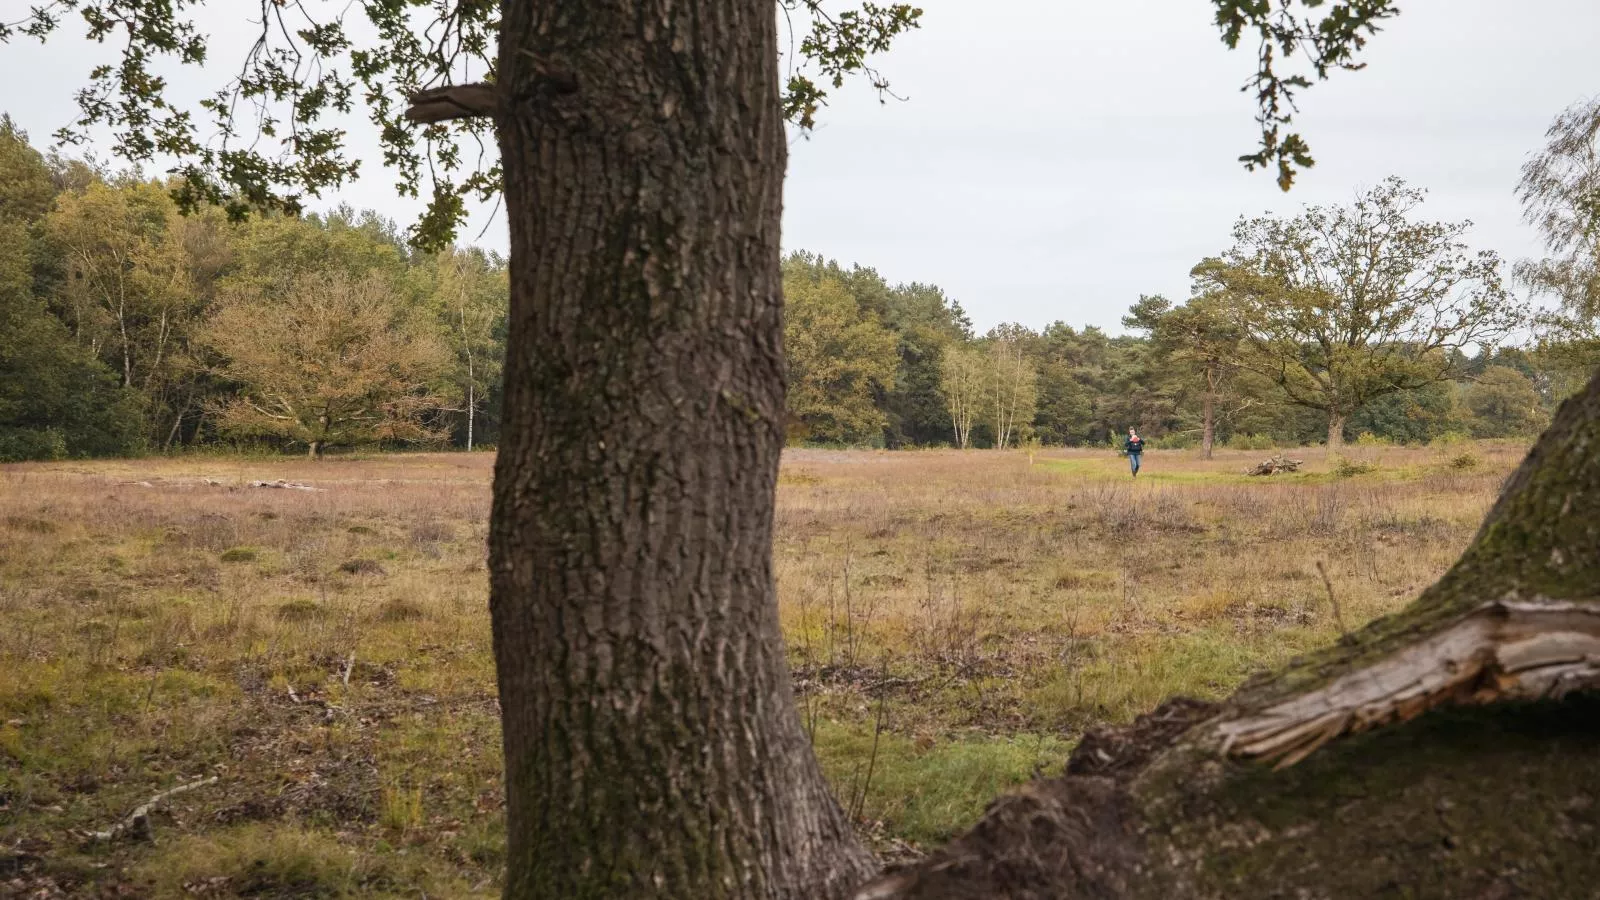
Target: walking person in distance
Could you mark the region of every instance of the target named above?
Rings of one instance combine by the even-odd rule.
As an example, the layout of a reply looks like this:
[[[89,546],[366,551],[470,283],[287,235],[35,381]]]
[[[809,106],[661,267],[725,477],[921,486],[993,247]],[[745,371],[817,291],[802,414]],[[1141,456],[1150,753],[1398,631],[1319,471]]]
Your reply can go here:
[[[1144,442],[1137,434],[1133,427],[1129,427],[1125,444],[1125,448],[1131,468],[1132,476],[1136,478],[1140,470],[1142,453],[1144,449]]]

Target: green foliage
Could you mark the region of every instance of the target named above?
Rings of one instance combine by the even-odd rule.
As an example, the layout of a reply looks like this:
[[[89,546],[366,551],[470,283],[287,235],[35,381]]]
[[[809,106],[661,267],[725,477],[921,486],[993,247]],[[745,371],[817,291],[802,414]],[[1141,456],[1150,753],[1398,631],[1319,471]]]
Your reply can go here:
[[[77,343],[36,294],[47,252],[38,227],[52,200],[49,174],[42,158],[6,118],[0,121],[0,461],[136,453],[143,445],[139,396],[119,388],[113,375]]]
[[[492,254],[454,249],[439,255],[412,254],[398,226],[374,214],[341,207],[322,217],[257,216],[235,225],[215,210],[181,217],[163,185],[127,176],[113,176],[69,159],[45,160],[5,118],[0,120],[0,394],[0,459],[32,459],[137,453],[150,446],[171,451],[234,436],[300,441],[282,428],[240,428],[238,401],[252,390],[237,365],[237,353],[220,352],[228,341],[266,353],[283,352],[288,340],[273,350],[267,333],[288,307],[277,299],[300,294],[306,280],[323,274],[358,281],[370,275],[383,279],[396,316],[373,326],[378,340],[439,351],[437,364],[405,366],[403,417],[418,427],[410,436],[450,433],[460,445],[496,440],[509,291],[505,262]],[[368,430],[373,439],[399,436],[381,427]]]
[[[1333,472],[1336,477],[1343,478],[1349,478],[1375,472],[1380,468],[1377,464],[1372,462],[1342,457],[1334,465]]]
[[[1314,165],[1309,146],[1298,133],[1280,134],[1281,127],[1291,124],[1297,92],[1313,84],[1307,74],[1282,74],[1281,68],[1287,60],[1304,59],[1317,79],[1326,79],[1332,71],[1364,68],[1355,56],[1383,21],[1400,13],[1393,0],[1348,0],[1327,5],[1318,18],[1312,12],[1324,7],[1327,0],[1283,0],[1276,5],[1266,0],[1214,0],[1217,22],[1226,45],[1235,49],[1247,33],[1253,33],[1258,43],[1258,71],[1243,89],[1255,91],[1262,136],[1260,151],[1240,157],[1249,169],[1277,165],[1279,187],[1287,192],[1292,185],[1296,168],[1308,168]]]
[[[1467,387],[1464,393],[1464,404],[1471,414],[1470,432],[1474,437],[1489,438],[1533,436],[1549,423],[1549,416],[1540,396],[1529,378],[1515,369],[1504,366],[1490,366]]]
[[[1519,278],[1537,291],[1558,299],[1561,311],[1546,320],[1556,330],[1586,336],[1600,316],[1600,96],[1570,106],[1548,127],[1546,146],[1524,164],[1517,192],[1526,221],[1538,228],[1551,256],[1544,260],[1524,260],[1516,267]]]
[[[795,29],[793,13],[804,12],[810,20],[810,27],[801,39],[798,48],[801,65],[793,66],[783,94],[783,109],[785,117],[803,129],[813,129],[819,108],[825,105],[828,89],[840,89],[847,78],[857,74],[864,75],[881,97],[890,95],[888,80],[867,62],[872,56],[886,52],[896,37],[918,27],[922,9],[899,3],[884,5],[866,1],[861,7],[832,15],[824,10],[822,0],[777,0],[790,27]],[[818,77],[811,76],[807,63],[816,67]]]
[[[1235,433],[1229,437],[1226,444],[1229,449],[1254,451],[1275,449],[1276,443],[1270,435]]]
[[[985,369],[984,396],[994,426],[995,447],[1003,449],[1031,436],[1031,424],[1035,416],[1037,400],[1037,368],[1026,349],[1033,335],[1025,326],[1009,323],[995,327],[985,338],[987,362]]]
[[[237,395],[217,408],[220,425],[226,435],[274,437],[306,447],[314,457],[323,447],[385,441],[435,441],[440,436],[424,422],[426,414],[441,404],[427,386],[447,369],[448,352],[433,323],[377,270],[358,278],[344,274],[302,275],[277,292],[263,294],[247,287],[235,287],[223,296],[203,335],[204,343],[220,358],[219,371],[242,387]]]
[[[869,314],[895,334],[897,359],[894,379],[876,385],[873,401],[883,415],[882,443],[890,447],[944,443],[952,441],[952,425],[940,386],[943,350],[971,338],[971,325],[961,307],[936,286],[923,284],[889,285],[874,269],[858,266],[847,269],[813,254],[798,251],[783,261],[785,280],[805,279],[816,283],[828,278],[843,285],[864,315]]]
[[[1274,382],[1294,404],[1326,412],[1333,426],[1385,395],[1448,381],[1465,373],[1464,347],[1496,343],[1523,322],[1522,310],[1501,285],[1499,257],[1488,251],[1473,253],[1460,239],[1469,224],[1417,221],[1412,215],[1426,195],[1392,177],[1344,207],[1310,207],[1298,217],[1241,219],[1234,229],[1235,246],[1222,258],[1204,261],[1194,269],[1198,293],[1227,295],[1227,310],[1244,336],[1238,364]],[[1381,244],[1386,252],[1376,256],[1365,249]]]
[[[1001,738],[977,737],[939,743],[924,751],[902,734],[882,733],[821,720],[813,737],[818,758],[840,801],[854,806],[865,820],[878,822],[910,841],[930,843],[947,840],[975,822],[995,795],[1032,777],[1037,770],[1060,766],[1068,748],[1058,737],[1020,735]]]
[[[789,412],[801,424],[803,439],[838,444],[868,443],[880,439],[886,419],[874,402],[875,395],[894,380],[896,368],[896,337],[868,311],[863,309],[841,279],[827,273],[815,278],[796,264],[785,270],[785,342],[789,363]]]
[[[418,124],[406,118],[409,100],[423,88],[462,81],[477,72],[493,82],[499,54],[500,3],[474,0],[433,4],[364,0],[352,6],[270,3],[253,23],[257,38],[243,59],[222,62],[228,78],[191,108],[171,87],[173,71],[198,70],[207,63],[211,37],[193,21],[195,3],[148,3],[141,0],[63,0],[35,6],[26,16],[0,24],[0,43],[22,37],[52,39],[72,19],[81,20],[83,38],[100,44],[113,35],[122,46],[118,61],[89,70],[76,121],[58,134],[62,139],[85,144],[94,128],[109,128],[118,135],[117,155],[137,165],[168,155],[180,161],[171,193],[184,210],[219,204],[234,222],[259,211],[301,214],[307,199],[337,189],[363,171],[347,147],[344,117],[363,111],[381,138],[384,162],[395,170],[399,193],[428,199],[427,209],[409,233],[418,249],[445,250],[464,218],[467,198],[489,199],[502,188],[501,165],[482,148],[494,145],[493,124],[486,116]],[[922,10],[905,4],[862,3],[858,8],[830,12],[821,0],[779,0],[799,43],[782,102],[786,115],[808,130],[827,96],[851,76],[863,76],[885,97],[889,83],[869,62],[898,36],[917,27]]]
[[[135,0],[55,0],[0,24],[0,43],[20,38],[51,39],[70,21],[80,21],[84,39],[101,44],[114,35],[122,49],[116,62],[91,68],[78,98],[80,116],[59,135],[81,144],[97,126],[118,134],[117,155],[137,165],[167,155],[179,160],[173,196],[186,211],[216,203],[236,222],[255,210],[300,213],[307,196],[318,196],[358,176],[362,161],[349,155],[342,119],[363,110],[381,138],[384,162],[395,169],[400,194],[428,197],[428,207],[410,235],[420,249],[440,250],[449,244],[464,217],[467,198],[488,199],[501,189],[502,166],[482,149],[494,145],[492,119],[481,114],[409,120],[408,103],[422,88],[461,82],[481,72],[486,83],[496,81],[501,4],[480,0],[436,3],[363,1],[350,6],[279,2],[265,6],[244,59],[223,61],[227,79],[191,108],[171,87],[173,70],[200,70],[209,60],[210,36],[193,21],[195,4]],[[1361,69],[1357,54],[1384,20],[1398,13],[1392,0],[1284,0],[1278,5],[1256,0],[1211,0],[1224,44],[1234,49],[1250,34],[1257,40],[1257,71],[1244,88],[1256,95],[1262,137],[1259,151],[1240,157],[1248,168],[1277,165],[1279,186],[1289,189],[1296,169],[1312,166],[1308,145],[1298,133],[1280,134],[1291,122],[1297,93],[1338,70]],[[884,97],[891,96],[887,80],[869,61],[918,24],[923,11],[908,4],[864,1],[859,7],[830,11],[823,0],[777,0],[793,48],[781,102],[786,117],[808,131],[829,94],[851,77],[863,77]],[[1307,69],[1285,72],[1288,61],[1304,59]],[[548,70],[550,80],[572,75]]]
[[[1147,441],[1148,446],[1153,449],[1176,450],[1183,450],[1195,448],[1200,445],[1200,434],[1190,430],[1170,433],[1161,437]]]
[[[1443,433],[1467,428],[1466,415],[1459,401],[1460,389],[1454,382],[1442,382],[1422,387],[1385,394],[1370,401],[1350,417],[1347,427],[1359,434],[1370,434],[1373,439],[1401,444],[1424,444]]]

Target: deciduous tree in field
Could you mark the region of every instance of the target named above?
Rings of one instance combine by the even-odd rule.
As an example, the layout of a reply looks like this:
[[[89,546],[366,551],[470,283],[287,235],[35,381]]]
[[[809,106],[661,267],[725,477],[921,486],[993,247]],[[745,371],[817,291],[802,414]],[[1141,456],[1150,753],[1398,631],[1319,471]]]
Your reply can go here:
[[[872,313],[862,309],[842,281],[825,272],[814,278],[798,272],[784,277],[784,337],[789,370],[788,408],[812,439],[840,443],[860,443],[880,439],[887,419],[875,403],[875,397],[894,384],[897,363],[896,338]]]
[[[110,455],[136,451],[142,447],[140,404],[132,391],[120,385],[111,371],[79,344],[34,292],[47,253],[33,223],[41,222],[55,198],[48,167],[9,118],[0,117],[0,461],[87,455]]]
[[[424,416],[441,404],[428,385],[448,367],[448,352],[432,323],[399,298],[392,282],[374,272],[360,278],[339,273],[297,276],[282,292],[264,295],[243,286],[226,290],[201,339],[220,359],[218,374],[241,384],[241,393],[218,409],[219,424],[226,432],[246,436],[266,436],[303,444],[314,459],[325,447],[382,441],[428,441],[441,437],[424,425]]]
[[[1498,342],[1524,321],[1521,309],[1502,286],[1499,258],[1490,251],[1472,252],[1461,239],[1471,223],[1426,222],[1415,217],[1424,193],[1392,177],[1344,207],[1312,207],[1294,218],[1263,217],[1240,221],[1234,229],[1235,246],[1221,258],[1202,262],[1194,271],[1201,291],[1222,293],[1243,341],[1237,364],[1271,378],[1294,403],[1326,414],[1329,450],[1340,447],[1347,418],[1373,398],[1458,377],[1464,370],[1461,348]]]
[[[1551,255],[1548,259],[1523,261],[1518,267],[1518,275],[1533,287],[1557,298],[1567,316],[1592,322],[1600,317],[1600,96],[1574,105],[1561,113],[1548,129],[1546,146],[1525,164],[1517,193],[1523,205],[1525,219],[1539,230]]]
[[[458,62],[499,42],[491,82],[420,93],[410,111],[428,139],[463,115],[494,124],[502,168],[466,185],[505,189],[511,236],[512,309],[507,367],[507,430],[498,455],[491,541],[491,601],[506,747],[509,897],[845,897],[874,867],[824,786],[795,714],[774,604],[769,534],[785,403],[778,239],[786,111],[807,119],[820,103],[814,84],[780,86],[775,7],[769,0],[508,0],[450,6],[443,50],[424,46],[403,4],[364,4],[388,42],[354,60],[403,171],[420,172],[417,133],[398,128],[399,98],[422,79],[452,79]],[[1600,862],[1587,812],[1597,792],[1591,708],[1569,704],[1564,719],[1509,706],[1594,683],[1600,535],[1600,379],[1562,409],[1457,567],[1406,612],[1241,692],[1226,705],[1173,707],[1135,732],[1087,740],[1067,777],[998,803],[973,833],[927,863],[864,888],[857,896],[1143,897],[1411,893],[1566,896],[1592,889]],[[337,69],[313,67],[311,91],[277,53],[256,55],[245,76],[293,105],[291,156],[267,166],[194,141],[144,68],[151,54],[203,58],[203,38],[172,23],[181,5],[91,3],[90,30],[129,38],[130,58],[104,73],[130,104],[86,102],[89,112],[130,127],[129,152],[172,151],[197,159],[190,191],[249,206],[288,184],[328,186],[353,171],[319,112],[351,101]],[[1394,10],[1385,0],[1275,5],[1213,0],[1226,41],[1260,37],[1263,148],[1250,162],[1279,164],[1281,182],[1309,160],[1304,140],[1278,134],[1299,79],[1275,75],[1274,63],[1305,49],[1317,76],[1348,65],[1374,23]],[[823,20],[807,45],[842,77],[898,30],[875,6]],[[306,14],[302,4],[269,7],[266,34],[298,35],[313,55],[342,53],[346,32],[325,23],[278,30],[272,18]],[[437,190],[429,227],[455,221],[461,195],[449,184]],[[1442,713],[1396,728],[1424,710],[1496,703],[1462,727]],[[1304,760],[1303,768],[1273,773],[1260,762]]]
[[[1548,257],[1520,261],[1516,268],[1518,278],[1536,292],[1557,301],[1557,307],[1541,315],[1541,355],[1564,383],[1562,395],[1583,382],[1600,362],[1600,96],[1575,104],[1560,114],[1548,129],[1546,146],[1526,163],[1517,189],[1526,220],[1541,231]]]
[[[448,379],[459,396],[459,407],[464,423],[464,447],[470,451],[475,447],[480,412],[499,376],[505,350],[504,336],[508,306],[508,285],[503,261],[476,251],[451,250],[438,253],[432,261],[432,283],[430,291],[454,357],[454,365]]]
[[[963,344],[953,344],[945,349],[941,359],[940,388],[948,406],[958,447],[965,450],[970,446],[972,425],[990,393],[987,389],[988,375],[987,361],[977,349]]]
[[[987,337],[986,403],[995,426],[995,449],[1005,449],[1015,441],[1020,442],[1024,431],[1033,422],[1037,397],[1037,369],[1025,350],[1024,344],[1032,335],[1024,326],[1004,323],[992,330]]]
[[[123,386],[143,393],[149,400],[151,443],[160,443],[173,427],[185,394],[198,370],[190,355],[190,337],[202,318],[201,295],[193,285],[184,246],[185,228],[167,191],[158,184],[128,179],[118,185],[95,181],[80,191],[63,191],[45,220],[48,237],[65,259],[65,274],[52,297],[78,342],[119,374]]]

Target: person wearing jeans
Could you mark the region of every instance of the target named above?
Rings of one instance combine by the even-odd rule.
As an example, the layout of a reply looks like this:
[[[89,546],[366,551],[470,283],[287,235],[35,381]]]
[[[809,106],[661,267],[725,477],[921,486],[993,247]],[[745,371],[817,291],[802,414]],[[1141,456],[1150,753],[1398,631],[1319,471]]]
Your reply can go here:
[[[1132,476],[1136,478],[1140,470],[1142,453],[1144,448],[1144,442],[1137,434],[1133,427],[1129,427],[1125,447],[1131,468]]]

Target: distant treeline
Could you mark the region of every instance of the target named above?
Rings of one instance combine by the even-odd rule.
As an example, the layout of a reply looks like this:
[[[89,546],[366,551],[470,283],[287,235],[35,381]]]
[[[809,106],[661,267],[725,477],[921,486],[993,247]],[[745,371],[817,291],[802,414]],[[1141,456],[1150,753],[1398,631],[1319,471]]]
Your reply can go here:
[[[1129,310],[1126,336],[1057,322],[1038,331],[1011,323],[977,335],[960,304],[929,283],[890,284],[873,270],[795,252],[784,261],[791,442],[882,447],[1100,445],[1134,425],[1156,446],[1199,446],[1209,430],[1216,442],[1250,446],[1372,436],[1400,443],[1453,434],[1490,437],[1532,434],[1589,369],[1594,356],[1583,341],[1547,339],[1536,347],[1484,349],[1526,321],[1498,284],[1498,261],[1461,255],[1455,227],[1406,221],[1414,196],[1393,180],[1365,197],[1367,222],[1241,221],[1233,249],[1196,267],[1194,297],[1182,305],[1144,296]],[[38,152],[8,119],[0,119],[0,459],[15,460],[167,452],[209,445],[246,445],[313,454],[333,447],[473,447],[497,442],[509,283],[504,259],[478,249],[416,254],[390,221],[346,208],[322,217],[255,216],[235,224],[220,209],[180,216],[165,184]],[[1359,240],[1374,227],[1390,228],[1395,249],[1384,266],[1398,285],[1421,267],[1435,274],[1435,294],[1411,296],[1367,278],[1363,297],[1290,262],[1300,225]]]
[[[329,446],[472,446],[496,441],[508,291],[505,263],[493,254],[467,248],[439,254],[414,254],[393,224],[374,214],[342,209],[324,217],[255,216],[234,224],[218,208],[181,216],[164,184],[37,152],[8,119],[0,119],[0,460],[134,454],[216,444],[246,444],[314,454]]]
[[[1561,301],[1559,309],[1537,313],[1508,287],[1500,258],[1465,246],[1466,223],[1432,222],[1418,216],[1425,194],[1392,177],[1345,207],[1309,208],[1296,217],[1240,219],[1231,247],[1194,265],[1192,296],[1179,305],[1159,296],[1140,296],[1122,320],[1129,336],[1057,322],[1038,330],[1006,323],[977,336],[961,306],[930,284],[891,285],[870,268],[848,267],[801,252],[784,260],[791,379],[791,439],[843,445],[997,447],[1025,444],[1103,445],[1132,426],[1157,447],[1229,445],[1253,448],[1370,438],[1399,443],[1427,442],[1444,437],[1521,437],[1541,431],[1559,401],[1585,384],[1600,357],[1591,267],[1525,261],[1516,268],[1523,281]],[[1527,272],[1546,272],[1546,284],[1527,278]],[[1548,275],[1572,271],[1572,284]]]
[[[792,254],[785,262],[791,384],[792,442],[898,448],[960,445],[952,399],[970,423],[967,447],[994,448],[1004,427],[1009,447],[1035,439],[1044,445],[1103,446],[1132,425],[1156,447],[1198,447],[1202,439],[1206,384],[1201,365],[1144,334],[1112,336],[1101,329],[1055,322],[1039,330],[1008,323],[976,335],[961,305],[928,284],[890,285],[871,268],[842,266],[807,254]],[[1536,434],[1560,400],[1582,385],[1582,370],[1564,356],[1523,347],[1500,347],[1483,353],[1450,352],[1452,377],[1420,387],[1398,390],[1367,401],[1343,422],[1343,437],[1352,440],[1364,434],[1395,443],[1427,442],[1444,436],[1505,437]],[[1325,410],[1298,404],[1267,375],[1234,370],[1214,394],[1216,442],[1247,449],[1325,441],[1330,418]],[[1148,322],[1148,298],[1127,317],[1132,328]]]

